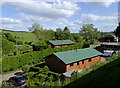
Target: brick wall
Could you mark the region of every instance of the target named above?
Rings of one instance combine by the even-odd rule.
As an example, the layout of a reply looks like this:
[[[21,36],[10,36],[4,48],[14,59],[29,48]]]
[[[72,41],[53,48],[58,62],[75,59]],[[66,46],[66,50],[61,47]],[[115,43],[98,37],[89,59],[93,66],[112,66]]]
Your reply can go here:
[[[69,64],[66,65],[66,72],[72,70],[77,70],[83,68],[89,67],[94,64],[100,61],[100,56],[98,56],[91,58],[91,62],[90,60],[89,62],[90,59],[84,59],[86,60],[76,62]]]

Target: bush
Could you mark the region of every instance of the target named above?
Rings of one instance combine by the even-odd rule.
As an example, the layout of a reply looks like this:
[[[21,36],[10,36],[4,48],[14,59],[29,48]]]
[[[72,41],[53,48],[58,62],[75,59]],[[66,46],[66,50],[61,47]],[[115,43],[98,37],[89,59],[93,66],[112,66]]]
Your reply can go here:
[[[33,44],[33,49],[34,51],[38,51],[49,48],[49,44],[48,46],[45,42],[37,42]]]
[[[16,40],[14,36],[10,33],[4,33],[4,34],[6,38],[7,39],[12,42],[16,42]]]
[[[16,45],[12,42],[11,42],[4,38],[2,38],[2,55],[8,54],[14,52],[15,48],[14,45]]]
[[[31,67],[28,65],[26,65],[22,67],[22,71],[26,73],[29,69]]]
[[[41,62],[44,62],[45,61],[45,57],[50,55],[51,54],[56,52],[60,52],[64,51],[73,50],[77,48],[78,49],[82,48],[81,44],[77,44],[70,46],[66,47],[56,48],[55,49],[49,48],[45,50],[38,51],[34,51],[27,53],[22,54],[18,54],[14,56],[4,56],[2,62],[3,66],[2,67],[2,71],[5,72],[12,71],[22,67],[27,64],[30,65],[37,64]]]
[[[19,45],[23,45],[23,42],[21,41],[17,41],[18,46]]]
[[[87,48],[90,47],[90,43],[89,42],[84,42],[83,47],[83,48]]]

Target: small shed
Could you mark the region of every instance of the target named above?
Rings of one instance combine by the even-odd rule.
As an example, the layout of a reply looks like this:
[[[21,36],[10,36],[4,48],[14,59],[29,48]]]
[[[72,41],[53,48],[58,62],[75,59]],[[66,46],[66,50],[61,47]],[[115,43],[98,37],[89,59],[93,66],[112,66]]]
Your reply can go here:
[[[57,48],[65,46],[66,47],[70,45],[72,45],[76,43],[70,40],[50,40],[46,42],[48,43],[46,44],[50,44],[51,46],[51,48]]]
[[[96,63],[100,61],[100,55],[101,55],[103,54],[98,51],[92,48],[84,48],[86,49],[81,49],[73,50],[69,51],[61,52],[54,53],[50,55],[47,57],[46,56],[45,62],[47,66],[48,66],[50,70],[61,73],[67,72],[71,70],[78,70],[84,68],[90,67],[91,65]]]

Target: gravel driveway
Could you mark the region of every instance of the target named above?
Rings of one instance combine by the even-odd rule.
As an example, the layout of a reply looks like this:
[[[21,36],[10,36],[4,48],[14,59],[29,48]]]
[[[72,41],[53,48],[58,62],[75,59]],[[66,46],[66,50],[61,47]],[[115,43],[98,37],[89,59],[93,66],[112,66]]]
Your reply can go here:
[[[14,74],[19,73],[23,72],[24,71],[20,70],[9,74],[7,74],[3,76],[2,77],[2,81],[5,80],[9,80],[10,77],[17,76]]]

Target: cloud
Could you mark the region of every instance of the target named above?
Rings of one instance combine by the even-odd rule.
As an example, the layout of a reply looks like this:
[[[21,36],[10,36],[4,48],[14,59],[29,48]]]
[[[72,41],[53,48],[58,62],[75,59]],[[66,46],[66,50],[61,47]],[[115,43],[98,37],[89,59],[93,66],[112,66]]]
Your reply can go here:
[[[79,32],[80,28],[85,24],[89,24],[87,23],[91,24],[94,24],[96,28],[97,27],[101,32],[101,30],[104,31],[113,31],[118,25],[117,26],[118,22],[118,18],[115,16],[100,16],[93,14],[82,14],[80,20],[76,20],[75,22],[72,22],[68,24],[69,28],[73,31],[71,32]]]
[[[21,23],[21,21],[16,19],[8,18],[0,18],[0,19],[3,25],[4,24],[16,24]]]
[[[81,17],[82,22],[87,22],[85,23],[94,22],[104,22],[102,23],[109,22],[116,22],[118,20],[117,16],[100,16],[93,14],[83,14],[81,15],[82,19]]]
[[[48,3],[39,1],[29,0],[24,0],[24,2],[21,0],[17,0],[17,2],[14,2],[15,1],[13,0],[13,2],[11,2],[4,1],[3,4],[13,7],[22,11],[23,13],[35,16],[44,17],[50,19],[57,19],[64,18],[72,16],[75,12],[75,11],[80,9],[76,3],[67,2],[65,1],[57,3]]]
[[[97,1],[93,0],[81,0],[84,2],[88,4],[91,4],[97,6],[102,6],[100,5],[107,7],[108,7],[113,3],[119,1],[117,0],[95,0]]]

